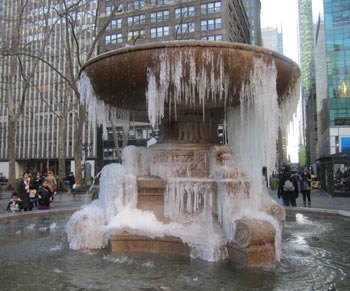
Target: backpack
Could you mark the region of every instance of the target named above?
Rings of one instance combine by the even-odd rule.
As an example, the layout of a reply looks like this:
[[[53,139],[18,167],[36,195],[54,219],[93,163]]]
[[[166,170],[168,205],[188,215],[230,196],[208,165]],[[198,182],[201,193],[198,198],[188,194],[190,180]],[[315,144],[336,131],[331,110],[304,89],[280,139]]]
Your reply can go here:
[[[295,188],[293,183],[288,178],[284,183],[283,187],[283,191],[289,192],[294,191],[295,191]]]

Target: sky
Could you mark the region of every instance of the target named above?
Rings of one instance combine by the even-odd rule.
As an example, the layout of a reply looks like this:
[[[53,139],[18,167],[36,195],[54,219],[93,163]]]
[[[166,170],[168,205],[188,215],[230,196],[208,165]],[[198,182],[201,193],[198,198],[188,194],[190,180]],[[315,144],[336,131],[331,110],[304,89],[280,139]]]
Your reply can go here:
[[[298,64],[299,62],[298,45],[299,47],[298,38],[298,0],[261,0],[261,28],[270,27],[277,27],[282,28],[283,34],[283,43],[284,55],[288,57]],[[292,122],[290,124],[288,130],[288,138],[287,153],[292,163],[297,163],[299,160],[298,154],[300,141],[299,134],[299,128],[301,112],[301,106],[299,101],[299,104]]]

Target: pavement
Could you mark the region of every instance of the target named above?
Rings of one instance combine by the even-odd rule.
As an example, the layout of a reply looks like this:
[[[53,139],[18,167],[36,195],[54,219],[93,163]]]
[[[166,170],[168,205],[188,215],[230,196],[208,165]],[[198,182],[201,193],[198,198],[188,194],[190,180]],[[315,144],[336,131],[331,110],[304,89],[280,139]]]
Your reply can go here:
[[[11,197],[12,191],[2,191],[0,194],[0,220],[2,219],[15,218],[19,216],[38,215],[45,213],[55,213],[62,212],[66,213],[73,212],[77,210],[82,206],[91,202],[91,194],[86,193],[73,195],[72,193],[66,192],[61,192],[57,195],[56,195],[54,199],[53,208],[46,210],[38,210],[35,208],[31,211],[26,212],[22,211],[19,213],[8,213],[6,210],[8,202]]]
[[[302,194],[297,199],[297,207],[286,207],[287,212],[292,211],[317,212],[320,213],[336,214],[350,217],[350,197],[335,197],[322,190],[313,189],[311,192],[311,208],[303,207]],[[74,195],[68,192],[63,192],[55,197],[54,206],[51,210],[38,210],[35,208],[30,212],[21,212],[20,215],[29,215],[54,212],[54,213],[61,212],[74,212],[82,206],[91,202],[91,194],[86,193],[82,194]],[[0,219],[15,217],[16,215],[6,212],[7,203],[11,196],[11,192],[7,191],[0,192]],[[269,195],[278,202],[277,190],[268,189]]]
[[[344,216],[350,216],[350,197],[335,197],[324,191],[316,189],[311,189],[311,208],[303,207],[303,198],[301,193],[297,199],[297,207],[285,207],[287,211],[297,211],[314,212],[323,213],[336,214]],[[278,202],[277,190],[268,189],[269,194],[272,198]]]

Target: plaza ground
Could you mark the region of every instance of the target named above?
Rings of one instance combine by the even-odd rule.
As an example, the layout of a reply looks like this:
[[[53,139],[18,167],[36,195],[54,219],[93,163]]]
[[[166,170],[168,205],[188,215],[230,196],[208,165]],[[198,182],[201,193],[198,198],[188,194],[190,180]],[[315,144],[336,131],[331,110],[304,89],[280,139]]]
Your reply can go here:
[[[350,198],[344,197],[334,197],[322,190],[317,190],[313,189],[311,192],[311,208],[302,207],[303,203],[301,194],[297,199],[297,207],[288,207],[286,211],[309,211],[322,213],[337,214],[348,216],[350,217]],[[82,206],[91,202],[91,194],[79,194],[74,196],[72,193],[67,192],[63,192],[56,196],[53,208],[44,212],[73,212]],[[6,191],[0,192],[0,218],[4,219],[14,217],[14,214],[8,213],[6,211],[7,204],[12,192]],[[42,213],[45,211],[39,210],[35,208],[30,212],[22,212],[18,215],[30,215]],[[277,190],[268,189],[269,195],[278,202]]]

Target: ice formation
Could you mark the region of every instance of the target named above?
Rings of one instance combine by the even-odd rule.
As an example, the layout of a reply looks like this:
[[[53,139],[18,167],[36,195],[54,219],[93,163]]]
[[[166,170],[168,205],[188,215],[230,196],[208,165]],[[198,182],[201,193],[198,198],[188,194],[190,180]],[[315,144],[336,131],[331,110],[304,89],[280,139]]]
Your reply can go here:
[[[192,256],[211,261],[225,258],[228,254],[220,248],[224,241],[234,240],[235,219],[250,217],[268,221],[276,228],[276,250],[280,252],[281,233],[278,222],[263,211],[272,201],[267,192],[261,170],[265,166],[270,170],[275,167],[276,142],[281,115],[276,88],[277,71],[274,62],[268,64],[258,57],[253,60],[254,65],[246,82],[240,86],[240,107],[227,108],[227,119],[229,143],[222,153],[212,151],[204,162],[210,169],[210,177],[194,179],[188,172],[183,177],[184,166],[169,161],[162,164],[153,163],[157,153],[147,148],[126,147],[123,152],[123,165],[108,165],[103,169],[100,184],[100,198],[73,215],[66,226],[71,249],[100,248],[106,246],[108,235],[112,233],[126,231],[131,233],[155,237],[170,235],[179,237],[190,246]],[[203,51],[204,60],[202,69],[196,69],[194,56],[189,53],[185,56],[179,54],[175,60],[164,54],[159,55],[160,68],[157,74],[149,67],[147,76],[148,86],[146,94],[149,119],[152,125],[159,124],[164,115],[164,105],[169,104],[169,114],[177,115],[177,103],[184,100],[190,109],[199,99],[204,114],[206,101],[216,98],[228,100],[228,80],[225,76],[223,61],[219,55],[217,60],[209,51]],[[137,176],[155,175],[167,181],[165,197],[165,215],[172,220],[168,224],[158,221],[153,212],[137,209]],[[86,74],[81,74],[82,100],[88,107],[90,121],[106,124],[105,116],[113,109],[97,98]],[[283,108],[285,115],[296,108],[290,105],[296,101],[296,92],[288,91],[290,109]],[[188,80],[184,78],[184,62],[189,64]],[[211,186],[214,182],[217,186],[216,196]],[[211,69],[213,74],[206,75],[208,65]],[[219,227],[213,216],[214,212],[217,216]]]

